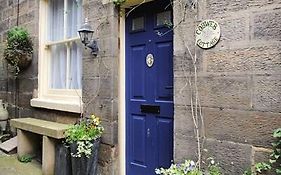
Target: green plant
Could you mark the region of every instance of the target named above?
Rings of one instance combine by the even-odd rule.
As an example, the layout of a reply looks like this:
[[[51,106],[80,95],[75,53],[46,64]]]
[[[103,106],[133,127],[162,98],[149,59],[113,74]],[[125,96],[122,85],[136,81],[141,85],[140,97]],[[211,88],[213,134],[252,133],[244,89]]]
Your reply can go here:
[[[276,173],[277,174],[281,174],[281,128],[278,128],[273,132],[273,136],[276,140],[272,143],[273,149],[273,151],[271,155],[268,163],[264,162],[260,162],[255,164],[253,172],[250,170],[245,171],[243,174],[244,175],[251,175],[256,173],[261,174],[272,169],[274,169]]]
[[[275,168],[276,166],[275,171],[277,174],[281,174],[281,128],[276,129],[273,133],[273,137],[276,139],[272,144],[273,148],[273,152],[270,156],[270,160],[269,161]]]
[[[88,118],[86,117],[81,119],[78,123],[72,126],[65,131],[66,142],[71,144],[72,143],[77,143],[78,147],[77,148],[77,152],[74,154],[73,152],[72,155],[74,157],[80,157],[84,154],[88,158],[91,154],[91,149],[93,145],[90,141],[100,138],[104,130],[104,129],[101,125],[100,119],[94,115],[92,115]]]
[[[255,166],[255,171],[259,173],[263,173],[261,172],[269,170],[271,169],[271,165],[268,164],[264,162],[259,162],[261,163],[256,163]]]
[[[272,168],[270,164],[263,162],[258,162],[260,163],[256,163],[254,166],[254,170],[253,173],[251,169],[249,169],[245,171],[244,171],[243,175],[249,175],[258,174],[262,174],[262,173],[267,171],[271,169]]]
[[[125,0],[113,0],[113,2],[116,6],[120,6],[127,1]]]
[[[21,68],[25,66],[30,63],[30,59],[33,53],[33,44],[31,39],[26,29],[25,29],[21,27],[13,27],[8,31],[7,36],[8,34],[6,47],[4,49],[4,57],[10,65],[14,67],[15,71],[15,74],[18,74]]]
[[[200,170],[195,162],[191,160],[185,160],[185,162],[181,164],[173,164],[167,169],[162,168],[158,169],[155,170],[156,174],[163,175],[201,175],[205,174],[212,175],[222,175],[221,170],[218,165],[219,164],[215,164],[215,162],[211,157],[208,167],[204,170]]]
[[[34,157],[28,154],[20,156],[19,155],[18,159],[20,162],[25,163],[31,162],[33,158]]]

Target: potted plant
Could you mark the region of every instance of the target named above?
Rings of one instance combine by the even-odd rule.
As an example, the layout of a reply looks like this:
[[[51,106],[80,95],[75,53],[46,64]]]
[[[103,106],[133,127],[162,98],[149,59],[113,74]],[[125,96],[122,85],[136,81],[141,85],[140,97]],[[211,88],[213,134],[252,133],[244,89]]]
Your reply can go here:
[[[101,125],[100,119],[94,115],[89,116],[91,117],[85,117],[81,118],[79,122],[67,129],[65,133],[66,141],[70,146],[71,155],[72,169],[72,174],[87,175],[95,175],[97,172],[98,149],[100,143],[100,139],[104,129]]]
[[[4,57],[11,66],[14,67],[16,76],[19,72],[19,71],[25,68],[30,64],[32,60],[33,48],[33,44],[31,39],[27,30],[21,27],[13,27],[8,31],[7,35],[7,43],[5,48],[4,49]]]

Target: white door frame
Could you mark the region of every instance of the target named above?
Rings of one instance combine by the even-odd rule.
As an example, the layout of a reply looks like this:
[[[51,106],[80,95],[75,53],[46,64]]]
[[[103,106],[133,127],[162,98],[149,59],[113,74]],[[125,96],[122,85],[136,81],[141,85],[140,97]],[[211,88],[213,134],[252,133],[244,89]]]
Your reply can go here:
[[[125,49],[126,48],[125,41],[125,15],[120,15],[119,22],[119,28],[120,34],[119,32],[120,41],[120,45],[119,66],[119,78],[118,97],[118,101],[119,99],[118,106],[118,134],[119,154],[119,175],[125,175],[126,173],[126,94],[125,96],[126,88],[126,73],[125,75],[126,70],[126,66]],[[123,8],[119,10],[121,14],[125,14],[125,9]]]

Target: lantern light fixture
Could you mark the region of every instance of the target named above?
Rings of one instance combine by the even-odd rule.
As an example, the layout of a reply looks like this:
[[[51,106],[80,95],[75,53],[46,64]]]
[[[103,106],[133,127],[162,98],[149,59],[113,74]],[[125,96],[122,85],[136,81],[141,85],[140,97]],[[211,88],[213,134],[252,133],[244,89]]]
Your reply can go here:
[[[81,41],[85,46],[86,47],[90,48],[91,49],[91,53],[96,56],[99,50],[97,45],[97,41],[93,39],[92,39],[94,32],[91,27],[89,23],[87,18],[85,18],[85,20],[84,24],[82,24],[81,28],[78,30],[79,36],[81,40]]]

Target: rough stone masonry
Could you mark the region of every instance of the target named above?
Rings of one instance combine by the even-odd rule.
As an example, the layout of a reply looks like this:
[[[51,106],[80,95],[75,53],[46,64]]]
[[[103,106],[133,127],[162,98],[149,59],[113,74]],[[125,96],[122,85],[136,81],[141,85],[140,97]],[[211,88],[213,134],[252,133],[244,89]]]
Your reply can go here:
[[[188,7],[185,19],[174,30],[174,124],[174,157],[176,162],[180,162],[186,159],[195,159],[197,147],[191,116],[190,105],[190,87],[186,86],[186,77],[195,77],[190,55],[186,53],[188,46],[191,50],[192,54],[196,54],[198,61],[197,67],[198,77],[198,90],[204,118],[204,129],[206,137],[204,148],[209,151],[202,156],[205,157],[212,156],[221,164],[225,174],[234,175],[241,174],[246,169],[258,161],[265,160],[270,151],[271,135],[273,129],[281,126],[281,24],[281,0],[246,0],[242,1],[232,0],[223,1],[219,0],[198,0],[198,10]],[[100,0],[83,1],[83,7],[91,9],[89,15],[89,20],[95,32],[94,37],[98,39],[100,51],[97,58],[93,59],[88,51],[83,52],[83,99],[88,105],[84,112],[88,114],[94,113],[102,118],[105,129],[99,159],[99,170],[101,175],[118,174],[118,158],[123,155],[118,154],[118,69],[120,48],[119,43],[119,12],[112,2],[104,2]],[[30,99],[35,98],[38,90],[38,31],[40,27],[39,16],[39,0],[20,0],[19,17],[19,24],[27,28],[32,35],[35,48],[32,65],[15,79],[2,56],[3,48],[0,52],[0,98],[9,104],[9,114],[11,118],[31,116],[37,118],[65,123],[73,123],[78,119],[79,114],[30,107]],[[218,44],[209,50],[203,50],[194,45],[195,40],[194,36],[196,25],[204,19],[214,19],[220,24],[222,36]],[[0,45],[2,46],[6,39],[7,30],[16,25],[17,9],[17,0],[0,0]],[[173,8],[174,24],[178,24],[184,16],[184,1],[176,0]],[[92,100],[91,96],[96,93],[99,88],[96,98]]]

